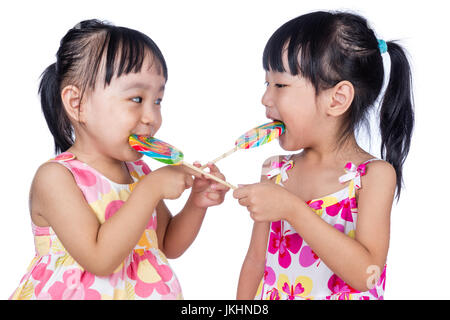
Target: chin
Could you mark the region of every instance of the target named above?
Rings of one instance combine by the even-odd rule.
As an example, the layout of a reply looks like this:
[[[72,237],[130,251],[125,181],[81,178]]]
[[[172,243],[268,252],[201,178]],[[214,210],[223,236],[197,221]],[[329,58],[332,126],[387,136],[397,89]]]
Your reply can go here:
[[[303,146],[297,143],[295,143],[291,141],[286,141],[285,135],[282,135],[279,139],[279,144],[282,149],[286,151],[297,151],[304,148],[303,147]]]
[[[120,160],[124,161],[129,162],[134,162],[140,160],[143,156],[144,155],[138,152],[133,149],[129,149],[131,150],[126,150],[128,151],[123,154],[123,159]]]
[[[137,161],[143,158],[143,154],[136,152],[135,151],[134,157],[133,155],[132,159],[128,160],[131,162]]]

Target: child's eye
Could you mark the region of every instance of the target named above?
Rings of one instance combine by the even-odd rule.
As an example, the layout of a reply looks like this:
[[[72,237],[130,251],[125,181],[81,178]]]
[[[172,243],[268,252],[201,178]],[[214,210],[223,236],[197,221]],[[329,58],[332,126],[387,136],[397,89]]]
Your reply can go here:
[[[162,100],[163,99],[156,99],[154,102],[154,104],[159,105],[161,104]]]
[[[133,97],[131,100],[134,102],[138,103],[142,103],[143,100],[142,97]]]
[[[275,83],[274,86],[278,88],[283,88],[288,86],[285,84]],[[267,81],[264,83],[266,87],[269,87],[270,85],[271,84]]]

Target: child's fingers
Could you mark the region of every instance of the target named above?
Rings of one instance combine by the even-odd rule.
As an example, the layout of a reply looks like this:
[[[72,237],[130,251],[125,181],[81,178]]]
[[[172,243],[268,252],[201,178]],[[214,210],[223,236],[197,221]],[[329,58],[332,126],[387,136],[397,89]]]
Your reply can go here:
[[[209,173],[224,180],[226,179],[224,175],[217,169],[217,170],[212,169]]]
[[[208,162],[207,165],[207,166],[210,170],[210,173],[219,173],[220,171],[217,166],[213,163],[212,162]]]
[[[240,199],[248,196],[248,191],[245,185],[238,185],[238,188],[233,191],[233,197],[236,199]]]
[[[187,189],[192,187],[193,185],[194,180],[193,180],[192,176],[187,175],[185,178],[185,188]]]
[[[199,178],[206,180],[212,180],[212,179],[203,174],[200,175],[199,173],[199,176],[196,177]],[[193,165],[196,167],[201,168],[201,163],[198,161],[194,161]],[[223,177],[218,177],[221,178]],[[203,168],[202,170],[204,170]]]
[[[221,196],[218,193],[212,192],[208,193],[207,192],[207,197],[211,200],[215,201],[220,199]]]
[[[249,198],[247,197],[243,197],[245,198],[240,198],[238,201],[240,205],[247,207],[250,205]]]
[[[200,173],[192,169],[187,166],[183,166],[185,165],[181,166],[181,169],[186,173],[192,176],[195,176],[197,178],[201,178],[203,175]]]
[[[231,189],[229,187],[223,184],[215,182],[214,182],[210,185],[209,189],[214,192],[227,192]]]
[[[198,161],[194,161],[193,165],[197,167],[201,167],[201,163]]]

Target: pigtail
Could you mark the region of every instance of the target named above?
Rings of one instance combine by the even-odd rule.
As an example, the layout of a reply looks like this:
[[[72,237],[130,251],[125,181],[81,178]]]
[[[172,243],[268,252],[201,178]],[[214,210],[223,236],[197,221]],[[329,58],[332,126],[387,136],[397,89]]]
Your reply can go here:
[[[397,177],[397,192],[396,197],[399,198],[402,185],[402,170],[403,164],[409,152],[414,120],[411,72],[409,63],[404,51],[398,44],[389,41],[387,44],[391,62],[390,78],[386,90],[381,107],[380,112],[381,150],[381,157],[392,165],[395,169]]]
[[[55,149],[55,153],[57,154],[66,150],[73,145],[73,128],[64,110],[60,93],[60,81],[59,81],[55,62],[48,67],[46,69],[42,74],[38,92],[40,94],[42,110],[48,126],[54,139]]]

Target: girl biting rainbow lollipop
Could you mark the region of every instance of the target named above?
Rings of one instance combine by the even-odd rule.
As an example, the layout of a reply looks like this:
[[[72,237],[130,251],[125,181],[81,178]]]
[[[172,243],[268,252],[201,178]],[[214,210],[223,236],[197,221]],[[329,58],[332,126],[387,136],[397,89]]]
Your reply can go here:
[[[390,233],[390,215],[395,193],[399,198],[402,185],[402,167],[409,150],[414,118],[413,111],[410,66],[403,49],[395,42],[379,40],[364,18],[355,14],[339,12],[313,12],[295,18],[281,26],[271,37],[265,47],[263,58],[267,88],[262,98],[268,119],[284,121],[286,132],[279,139],[280,146],[286,151],[303,150],[286,156],[268,158],[263,165],[261,183],[243,186],[235,190],[233,194],[248,210],[254,222],[252,237],[240,274],[237,297],[243,299],[382,299],[384,294],[386,265]],[[381,160],[361,148],[356,141],[355,132],[364,122],[380,97]],[[383,59],[391,59],[391,70],[384,70]],[[386,88],[382,94],[383,81],[385,72],[390,74]]]
[[[10,299],[179,299],[183,297],[179,281],[166,259],[179,257],[196,238],[208,207],[222,203],[228,188],[184,166],[165,166],[152,172],[141,159],[142,155],[129,146],[130,135],[154,136],[161,125],[161,104],[167,79],[167,67],[163,56],[156,44],[147,36],[138,31],[95,20],[87,20],[79,23],[62,38],[55,62],[44,71],[39,88],[43,112],[54,139],[57,157],[43,164],[37,171],[30,190],[30,210],[36,253],[26,273]],[[184,208],[173,217],[162,199],[177,199],[187,188],[191,188],[191,193]],[[211,163],[208,168],[213,176],[224,179],[218,168]]]

